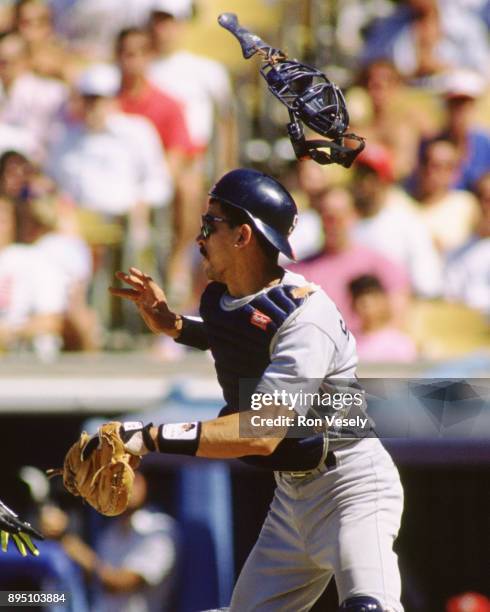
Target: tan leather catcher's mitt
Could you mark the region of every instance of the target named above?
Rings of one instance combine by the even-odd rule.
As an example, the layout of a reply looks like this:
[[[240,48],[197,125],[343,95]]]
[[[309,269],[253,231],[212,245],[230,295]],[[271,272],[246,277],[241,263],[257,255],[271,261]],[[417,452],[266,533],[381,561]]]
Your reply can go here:
[[[134,470],[139,464],[140,458],[127,452],[120,436],[121,422],[109,422],[100,427],[96,436],[92,437],[83,431],[79,440],[70,448],[65,457],[63,470],[59,470],[54,473],[62,474],[65,488],[75,496],[80,496],[101,514],[108,516],[117,516],[126,510],[134,482]]]

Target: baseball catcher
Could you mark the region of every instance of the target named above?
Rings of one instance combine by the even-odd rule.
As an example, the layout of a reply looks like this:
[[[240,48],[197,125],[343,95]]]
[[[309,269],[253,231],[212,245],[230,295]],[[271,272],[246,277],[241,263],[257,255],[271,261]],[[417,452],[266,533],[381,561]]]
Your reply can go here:
[[[361,419],[364,404],[356,376],[357,359],[355,342],[337,308],[328,295],[305,278],[278,265],[279,253],[295,258],[289,239],[296,224],[298,211],[290,192],[274,178],[254,169],[238,168],[222,176],[210,190],[207,209],[196,241],[209,282],[202,294],[198,317],[186,317],[171,310],[163,291],[149,275],[136,268],[115,274],[124,286],[111,288],[112,294],[132,302],[151,331],[173,338],[179,344],[211,352],[225,403],[216,419],[176,423],[115,423],[112,430],[128,455],[126,465],[148,453],[178,454],[213,459],[239,459],[247,464],[273,472],[277,485],[265,523],[236,583],[230,605],[230,612],[310,610],[334,576],[339,594],[339,610],[347,612],[402,612],[400,576],[393,544],[399,529],[404,496],[395,464],[372,429],[369,419]],[[348,167],[363,147],[362,138],[346,134],[349,119],[341,91],[320,72],[285,56],[239,26],[235,16],[226,13],[219,21],[239,39],[246,59],[259,52],[265,63],[261,71],[272,93],[287,105],[291,119],[289,131],[297,157],[310,157],[320,163],[339,163]],[[94,505],[106,509],[99,499],[108,495],[111,512],[118,507],[118,489],[125,477],[111,470],[118,459],[111,453],[99,461],[104,441],[104,425],[93,439],[83,436],[66,456],[64,473],[65,485]],[[329,403],[320,407],[296,401],[300,395],[328,397],[338,385],[346,391],[345,398],[361,395],[361,404],[342,403],[342,419]],[[322,418],[322,427],[297,431],[296,423],[316,411]],[[301,121],[329,140],[307,141],[303,135]],[[359,141],[357,150],[344,145],[347,137]],[[335,426],[327,425],[327,418],[340,421]],[[283,392],[285,401],[270,400]],[[250,388],[242,386],[244,381],[251,381]]]
[[[151,277],[136,268],[116,275],[127,286],[110,288],[112,293],[133,302],[151,331],[165,334],[182,344],[203,350],[211,349],[225,405],[215,419],[180,423],[124,423],[115,430],[127,453],[137,458],[148,453],[179,454],[214,459],[238,458],[247,464],[274,472],[277,488],[261,533],[239,576],[231,601],[231,612],[310,610],[334,575],[339,591],[339,610],[353,612],[401,612],[399,571],[393,546],[399,527],[404,498],[396,467],[369,425],[361,425],[362,407],[350,403],[343,408],[349,416],[329,431],[301,430],[298,437],[289,435],[290,421],[311,414],[309,405],[275,404],[265,400],[279,390],[299,388],[308,394],[325,393],[341,379],[348,396],[357,392],[355,342],[333,301],[320,289],[301,276],[277,265],[278,252],[293,256],[289,236],[295,224],[297,208],[289,192],[272,177],[252,169],[240,168],[227,173],[213,186],[197,241],[209,283],[201,296],[200,319],[183,316],[171,310],[164,293]],[[78,441],[65,459],[65,483],[80,496],[86,487],[88,503],[102,506],[96,495],[111,499],[124,478],[101,477],[117,458],[96,459],[104,438],[104,425],[95,437]],[[253,387],[240,396],[240,381],[253,380]],[[336,415],[334,407],[322,407],[326,419]],[[259,396],[259,408],[252,407],[251,396]]]
[[[8,507],[0,500],[0,533],[1,547],[3,552],[7,552],[8,543],[11,536],[19,552],[22,556],[26,556],[29,550],[34,556],[38,556],[39,552],[36,546],[32,543],[31,537],[43,540],[43,536],[28,523],[20,519],[17,514]]]

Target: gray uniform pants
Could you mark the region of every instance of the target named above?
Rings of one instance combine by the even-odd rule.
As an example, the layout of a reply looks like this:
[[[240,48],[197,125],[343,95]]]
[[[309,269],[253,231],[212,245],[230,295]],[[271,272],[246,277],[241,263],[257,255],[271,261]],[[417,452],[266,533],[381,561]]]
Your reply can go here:
[[[231,612],[303,612],[309,610],[322,593],[332,576],[335,576],[340,602],[357,595],[367,595],[377,598],[388,611],[403,612],[400,602],[400,578],[396,556],[392,548],[399,529],[403,505],[403,493],[397,470],[387,452],[378,439],[366,438],[335,452],[337,466],[329,470],[323,466],[310,475],[300,478],[279,472],[275,474],[278,487],[257,542],[243,568],[235,588],[230,608]]]

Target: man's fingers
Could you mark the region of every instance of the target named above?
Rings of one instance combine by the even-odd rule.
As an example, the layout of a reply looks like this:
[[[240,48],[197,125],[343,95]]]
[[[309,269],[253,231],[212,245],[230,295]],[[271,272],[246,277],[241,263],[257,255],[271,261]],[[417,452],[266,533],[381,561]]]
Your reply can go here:
[[[151,280],[151,277],[137,268],[133,267],[130,267],[129,271],[132,277],[133,276],[134,276],[140,280],[140,281]]]
[[[134,267],[130,267],[130,273],[132,277],[136,277],[139,281],[143,283],[144,287],[150,289],[155,297],[160,300],[166,300],[165,294],[162,289],[154,280],[151,276]]]
[[[140,271],[139,269],[131,267],[130,270],[131,276],[135,277],[147,287],[161,291],[160,287],[158,285],[151,276],[147,274]]]
[[[145,281],[145,285],[148,286],[151,290],[153,294],[158,300],[162,300],[166,301],[166,298],[164,293],[162,289],[153,279],[149,278],[149,279]]]
[[[143,283],[138,279],[134,276],[132,276],[123,272],[116,272],[115,276],[120,280],[128,284],[134,288],[135,289],[143,289]]]
[[[136,302],[141,298],[141,292],[136,290],[130,289],[126,289],[114,287],[109,287],[109,292],[113,295],[119,297],[125,298],[130,300]]]
[[[166,301],[165,295],[163,291],[151,276],[134,267],[130,267],[129,274],[122,272],[117,272],[116,277],[133,287],[134,291],[110,287],[110,292],[115,296],[127,298],[133,301],[139,302],[138,297],[143,298],[142,293],[147,292],[148,298],[152,300]]]

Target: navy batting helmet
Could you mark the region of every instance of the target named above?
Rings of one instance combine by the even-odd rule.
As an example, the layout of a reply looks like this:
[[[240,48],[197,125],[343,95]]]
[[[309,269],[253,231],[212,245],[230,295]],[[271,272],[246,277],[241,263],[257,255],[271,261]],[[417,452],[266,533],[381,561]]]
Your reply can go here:
[[[289,192],[275,179],[261,172],[251,169],[240,168],[225,174],[214,186],[209,193],[209,197],[241,209],[246,213],[254,227],[275,247],[289,258],[294,260],[294,254],[288,239],[297,222],[297,207]]]

